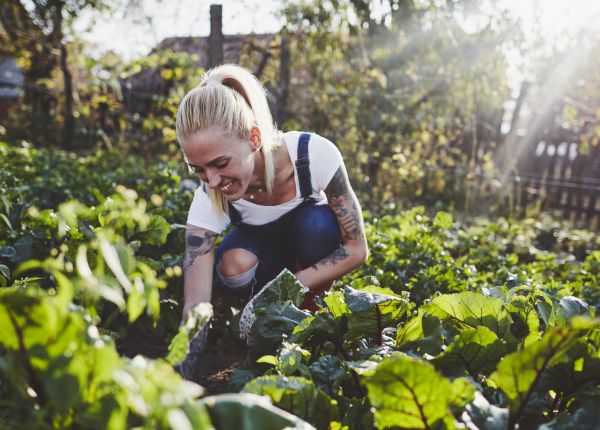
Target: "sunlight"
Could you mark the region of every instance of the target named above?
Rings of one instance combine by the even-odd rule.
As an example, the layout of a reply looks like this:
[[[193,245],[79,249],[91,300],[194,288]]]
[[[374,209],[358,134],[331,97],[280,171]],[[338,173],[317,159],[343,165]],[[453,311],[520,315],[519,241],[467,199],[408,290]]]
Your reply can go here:
[[[537,88],[525,97],[524,103],[530,115],[521,115],[515,127],[508,136],[504,146],[497,156],[497,164],[503,172],[502,183],[506,184],[512,171],[511,166],[515,166],[526,148],[530,148],[538,137],[539,129],[547,120],[547,115],[561,96],[562,90],[577,72],[585,56],[586,47],[580,44],[585,32],[597,30],[595,26],[600,15],[600,2],[573,1],[568,4],[558,0],[544,1],[541,8],[542,2],[519,3],[515,0],[504,0],[508,4],[513,3],[520,11],[524,34],[528,37],[530,32],[537,33],[546,45],[537,48],[548,53],[563,51],[560,60],[542,81],[536,82]]]

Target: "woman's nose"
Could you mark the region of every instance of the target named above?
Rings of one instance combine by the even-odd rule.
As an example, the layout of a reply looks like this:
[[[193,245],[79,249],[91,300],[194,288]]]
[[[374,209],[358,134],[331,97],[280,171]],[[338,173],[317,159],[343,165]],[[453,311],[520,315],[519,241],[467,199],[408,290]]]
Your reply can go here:
[[[206,174],[208,186],[212,188],[217,188],[219,185],[221,181],[220,175],[216,173],[207,170]]]

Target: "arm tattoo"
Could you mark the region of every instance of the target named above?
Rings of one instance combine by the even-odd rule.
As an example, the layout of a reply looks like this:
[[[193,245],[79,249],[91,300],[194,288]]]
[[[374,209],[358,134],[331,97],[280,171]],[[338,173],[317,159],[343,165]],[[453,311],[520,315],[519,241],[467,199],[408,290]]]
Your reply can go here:
[[[325,191],[330,206],[336,216],[340,230],[342,241],[358,239],[361,236],[362,230],[361,216],[350,188],[344,168],[341,166],[334,175]]]
[[[349,255],[346,249],[342,246],[333,251],[329,256],[324,258],[311,267],[315,270],[319,270],[319,267],[324,267],[336,265],[339,262],[347,258]]]
[[[210,231],[206,231],[196,232],[192,230],[187,230],[185,235],[186,243],[186,249],[184,261],[184,270],[187,270],[194,262],[197,257],[205,255],[213,249],[214,243],[218,234]]]

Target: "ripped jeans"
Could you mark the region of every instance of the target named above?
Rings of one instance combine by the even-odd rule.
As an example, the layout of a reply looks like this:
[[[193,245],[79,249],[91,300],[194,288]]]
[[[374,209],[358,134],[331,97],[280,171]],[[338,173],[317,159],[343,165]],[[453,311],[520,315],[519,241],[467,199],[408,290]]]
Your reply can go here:
[[[242,224],[227,234],[216,251],[215,265],[217,273],[225,288],[237,295],[250,299],[260,291],[264,285],[270,281],[285,268],[293,272],[309,267],[329,255],[341,245],[340,233],[335,215],[327,204],[316,204],[309,200],[271,223],[258,226]],[[256,255],[258,264],[245,273],[232,277],[223,277],[218,269],[224,254],[227,250],[242,248]]]

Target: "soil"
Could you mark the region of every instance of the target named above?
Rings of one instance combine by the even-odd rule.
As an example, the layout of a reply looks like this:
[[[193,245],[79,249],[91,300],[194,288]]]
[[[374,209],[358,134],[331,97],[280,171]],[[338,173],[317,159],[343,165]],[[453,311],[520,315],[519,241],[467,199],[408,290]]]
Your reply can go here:
[[[209,395],[234,392],[229,383],[231,373],[235,370],[244,366],[248,350],[244,342],[239,338],[238,317],[245,303],[242,299],[223,291],[218,288],[214,288],[212,304],[214,313],[203,357],[196,370],[194,381],[205,388],[204,395]],[[129,324],[126,319],[126,315],[122,314],[114,320],[112,326],[120,328],[121,332],[112,332],[117,341],[117,347],[120,354],[129,357],[133,357],[138,354],[151,358],[161,358],[166,356],[168,352],[168,346],[178,327],[181,311],[176,301],[172,301],[172,310],[167,306],[161,309],[161,317],[157,325],[147,316],[140,317],[135,323]]]
[[[230,386],[230,376],[233,371],[244,366],[248,350],[245,344],[239,337],[238,321],[239,313],[243,309],[244,303],[242,299],[217,290],[214,294],[212,302],[214,311],[214,315],[204,355],[196,370],[196,381],[205,388],[205,395],[221,394],[234,391]]]

